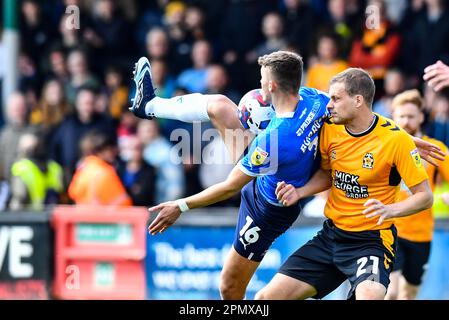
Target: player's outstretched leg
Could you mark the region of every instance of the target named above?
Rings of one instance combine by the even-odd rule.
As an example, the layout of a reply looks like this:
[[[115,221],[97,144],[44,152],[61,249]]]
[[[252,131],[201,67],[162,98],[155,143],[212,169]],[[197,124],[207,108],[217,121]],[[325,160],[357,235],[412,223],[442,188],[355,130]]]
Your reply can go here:
[[[198,93],[189,94],[167,99],[157,97],[154,93],[155,89],[152,82],[151,73],[151,65],[147,58],[143,57],[135,64],[134,76],[134,80],[136,87],[136,92],[131,110],[137,117],[145,119],[153,119],[154,117],[168,119],[177,120],[190,123],[211,121],[214,126],[219,132],[227,147],[234,163],[238,160],[254,137],[254,136],[249,130],[245,130],[241,124],[239,118],[237,105],[224,95],[205,95]]]
[[[189,94],[167,99],[156,96],[152,80],[150,63],[146,57],[141,57],[135,65],[134,76],[134,80],[136,87],[136,91],[132,107],[129,109],[138,117],[146,119],[152,119],[153,117],[176,120],[187,122],[203,122],[212,120],[221,121],[229,129],[243,128],[238,118],[237,106],[229,99],[222,95],[206,95],[198,93]]]
[[[209,95],[209,101],[207,106],[208,114],[213,125],[217,129],[227,148],[231,159],[235,164],[240,159],[246,148],[256,136],[249,130],[245,130],[242,125],[239,118],[237,105],[224,95],[220,95]]]

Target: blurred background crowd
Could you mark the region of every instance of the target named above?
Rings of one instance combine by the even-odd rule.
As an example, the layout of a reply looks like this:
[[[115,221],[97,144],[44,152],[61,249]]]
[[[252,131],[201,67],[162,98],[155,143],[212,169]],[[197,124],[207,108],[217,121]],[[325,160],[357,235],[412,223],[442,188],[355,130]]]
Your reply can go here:
[[[141,1],[135,0],[20,0],[19,4],[20,22],[19,86],[18,91],[7,98],[0,130],[0,209],[7,210],[39,209],[50,203],[94,203],[147,206],[193,194],[225,178],[232,165],[216,165],[197,160],[195,152],[184,153],[182,164],[171,160],[172,146],[178,143],[180,135],[172,136],[173,131],[180,128],[190,133],[191,148],[212,148],[215,156],[226,155],[218,140],[198,142],[193,125],[167,120],[140,120],[127,111],[135,90],[132,80],[133,65],[142,54],[150,58],[157,96],[166,98],[191,92],[224,94],[237,103],[244,93],[259,86],[258,56],[282,49],[297,51],[303,56],[305,65],[303,84],[327,91],[330,78],[350,66],[361,67],[369,71],[376,82],[377,92],[374,111],[391,118],[391,101],[396,94],[410,88],[417,88],[423,93],[426,113],[425,134],[449,144],[449,94],[444,90],[437,92],[426,86],[422,79],[424,68],[438,60],[449,63],[449,10],[445,0],[221,0],[217,1],[197,0],[172,1],[166,0]],[[71,4],[80,9],[80,28],[69,28],[71,16],[65,12]],[[378,8],[379,17],[367,15],[370,4]],[[239,200],[235,198],[219,205],[237,205]],[[5,49],[0,42],[0,60]],[[200,127],[202,133],[211,126]]]

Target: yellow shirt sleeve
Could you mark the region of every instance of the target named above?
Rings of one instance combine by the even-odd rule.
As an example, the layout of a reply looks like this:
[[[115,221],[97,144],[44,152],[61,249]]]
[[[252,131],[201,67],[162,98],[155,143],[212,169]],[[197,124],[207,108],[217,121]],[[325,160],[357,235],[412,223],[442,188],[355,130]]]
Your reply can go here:
[[[428,179],[427,173],[423,165],[419,154],[418,149],[410,136],[406,132],[401,129],[399,133],[398,141],[395,144],[396,151],[395,149],[394,163],[401,177],[405,183],[409,188],[414,186]]]

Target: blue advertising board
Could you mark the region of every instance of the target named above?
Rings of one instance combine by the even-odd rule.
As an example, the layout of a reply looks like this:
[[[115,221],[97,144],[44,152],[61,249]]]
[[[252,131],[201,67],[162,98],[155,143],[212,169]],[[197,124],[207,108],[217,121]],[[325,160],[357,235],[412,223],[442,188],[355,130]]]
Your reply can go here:
[[[220,272],[224,261],[231,247],[235,228],[229,227],[173,227],[163,233],[156,236],[148,236],[146,267],[147,273],[148,299],[220,299],[219,290]],[[281,265],[283,261],[301,245],[313,237],[320,228],[317,226],[290,230],[275,241],[271,249],[266,253],[265,257],[248,286],[247,298],[252,299],[258,290],[262,288],[269,282]]]
[[[234,227],[192,227],[186,226],[178,227],[174,226],[163,233],[156,236],[148,236],[146,266],[148,299],[167,299],[171,300],[182,299],[220,299],[219,288],[220,270],[231,246],[234,233]],[[287,257],[303,244],[314,236],[321,226],[317,225],[290,229],[276,241],[268,252],[250,283],[247,292],[247,299],[253,299],[256,292],[267,284]],[[423,299],[449,299],[449,274],[446,269],[449,252],[449,231],[436,230],[428,270],[424,278],[423,286],[418,298]],[[348,288],[348,283],[344,283],[341,287],[325,298],[327,299],[345,299]]]

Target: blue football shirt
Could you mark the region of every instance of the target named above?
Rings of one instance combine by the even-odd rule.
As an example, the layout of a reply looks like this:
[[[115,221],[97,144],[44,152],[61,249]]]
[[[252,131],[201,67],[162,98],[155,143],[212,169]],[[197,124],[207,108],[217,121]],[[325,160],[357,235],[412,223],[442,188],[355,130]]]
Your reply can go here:
[[[304,186],[319,167],[319,144],[318,140],[321,127],[328,116],[327,106],[329,99],[328,94],[312,88],[301,87],[299,91],[300,99],[295,111],[287,114],[277,115],[270,122],[266,129],[256,137],[248,148],[248,152],[238,163],[240,170],[250,176],[256,176],[256,187],[260,195],[264,197],[271,204],[280,206],[275,194],[275,190],[278,182],[284,181],[297,187]]]

